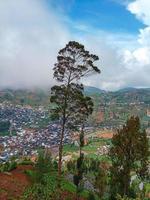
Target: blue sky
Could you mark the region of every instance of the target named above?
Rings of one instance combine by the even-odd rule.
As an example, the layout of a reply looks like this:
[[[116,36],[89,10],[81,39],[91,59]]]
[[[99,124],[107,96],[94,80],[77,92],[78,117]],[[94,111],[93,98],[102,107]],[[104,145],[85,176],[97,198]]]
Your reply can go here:
[[[53,6],[59,11],[57,12],[63,12],[72,21],[72,25],[74,22],[75,24],[80,23],[80,24],[92,27],[95,29],[98,29],[106,31],[116,32],[124,32],[129,33],[138,34],[139,29],[144,27],[143,23],[138,20],[135,16],[128,11],[123,3],[118,3],[122,1],[112,0],[58,0],[53,2]],[[52,1],[47,0],[48,4]],[[72,28],[74,27],[69,27]]]
[[[150,70],[150,0],[12,0],[0,0],[0,47],[2,50],[0,56],[0,88],[11,87],[20,88],[43,87],[49,87],[54,84],[53,73],[53,68],[59,50],[65,46],[68,41],[73,40],[77,41],[85,45],[85,49],[99,56],[100,60],[96,65],[102,70],[99,76],[94,76],[84,80],[84,84],[93,86],[107,90],[117,90],[126,87],[150,87],[150,77],[149,79]]]

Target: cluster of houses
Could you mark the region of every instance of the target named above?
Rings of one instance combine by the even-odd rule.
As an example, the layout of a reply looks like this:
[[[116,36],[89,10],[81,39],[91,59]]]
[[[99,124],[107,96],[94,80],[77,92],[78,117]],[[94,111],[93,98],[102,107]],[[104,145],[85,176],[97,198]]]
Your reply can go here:
[[[37,131],[33,129],[23,129],[19,132],[17,132],[17,135],[13,136],[1,136],[0,139],[0,144],[2,144],[4,148],[4,151],[1,153],[0,158],[1,161],[5,161],[9,160],[10,157],[17,156],[31,156],[37,154],[38,149],[44,149],[46,148],[50,149],[50,148],[58,145],[59,141],[60,126],[56,123],[51,123],[45,128]],[[69,135],[66,134],[64,139],[64,143],[68,143],[70,142],[70,138]]]
[[[10,157],[21,155],[25,156],[30,155],[36,154],[37,150],[41,148],[49,148],[58,145],[59,140],[59,136],[58,135],[60,131],[60,127],[58,123],[51,123],[51,122],[43,128],[39,128],[39,124],[42,119],[43,121],[47,118],[48,114],[44,109],[40,108],[34,109],[28,106],[13,105],[11,104],[3,103],[1,104],[0,105],[0,122],[5,121],[9,121],[10,123],[10,127],[9,129],[10,133],[5,136],[1,135],[0,138],[0,145],[4,148],[1,148],[0,155],[0,162],[9,160]],[[65,143],[69,142],[69,136],[66,134],[64,141]],[[14,129],[15,131],[15,135],[11,134],[11,133]]]
[[[19,105],[15,105],[2,103],[0,105],[0,121],[9,121],[11,125],[11,129],[18,130],[22,127],[25,126],[29,126],[33,124],[35,125],[39,125],[38,124],[39,119],[44,119],[46,117],[47,111],[40,109],[34,109],[28,106],[24,107]]]
[[[24,106],[8,104],[2,103],[4,104],[0,104],[0,121],[9,121],[10,123],[10,130],[9,128],[10,133],[5,136],[1,135],[0,138],[0,143],[4,150],[0,152],[0,162],[4,162],[8,160],[12,157],[25,156],[29,156],[36,155],[38,150],[42,148],[45,149],[45,148],[55,150],[56,145],[58,148],[59,140],[60,127],[59,122],[49,122],[48,125],[45,125],[44,128],[39,127],[40,120],[46,120],[48,113],[42,108],[34,109],[28,106]],[[72,137],[70,139],[69,132],[65,134],[64,143],[71,143],[71,140],[72,141],[78,140],[78,136],[76,139],[76,133],[72,133]],[[91,132],[93,129],[93,127],[85,127],[86,132]],[[15,134],[11,134],[11,130],[15,130]]]

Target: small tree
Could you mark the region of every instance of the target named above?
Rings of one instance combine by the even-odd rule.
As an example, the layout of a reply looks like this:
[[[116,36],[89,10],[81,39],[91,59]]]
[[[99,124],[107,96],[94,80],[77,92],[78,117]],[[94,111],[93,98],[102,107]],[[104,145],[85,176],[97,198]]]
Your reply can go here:
[[[85,169],[84,168],[84,152],[83,154],[82,149],[84,146],[84,130],[85,124],[87,120],[89,115],[92,114],[93,109],[93,105],[94,105],[91,98],[86,96],[82,96],[79,98],[78,113],[78,118],[77,116],[78,121],[77,124],[79,124],[81,129],[80,131],[79,140],[79,148],[80,154],[78,159],[77,160],[76,171],[77,171],[75,175],[74,176],[74,183],[77,187],[77,198],[78,200],[79,186],[81,186],[81,182],[83,178],[83,174]]]
[[[99,167],[99,170],[96,176],[95,177],[95,185],[94,183],[95,187],[96,189],[97,187],[98,192],[97,192],[100,199],[102,198],[106,189],[107,181],[106,170],[101,167]]]
[[[77,42],[72,41],[67,44],[65,48],[61,49],[58,54],[57,61],[54,68],[54,77],[59,83],[59,85],[57,85],[51,88],[51,103],[55,103],[55,107],[52,111],[52,114],[60,120],[61,128],[60,135],[59,150],[58,173],[59,177],[61,176],[62,164],[62,160],[63,144],[64,136],[68,130],[73,129],[75,126],[79,110],[78,107],[80,100],[81,95],[82,97],[83,85],[79,84],[78,81],[83,77],[95,73],[93,72],[100,73],[100,71],[94,64],[94,62],[98,60],[98,56],[91,54],[87,51],[85,50],[84,46],[80,44]]]
[[[128,197],[129,195],[130,184],[131,178],[131,172],[133,171],[142,178],[145,178],[147,174],[148,164],[149,149],[148,146],[148,140],[146,136],[146,132],[145,131],[141,131],[140,125],[140,121],[138,117],[134,117],[132,116],[123,127],[122,129],[118,130],[118,133],[113,136],[112,141],[112,146],[110,150],[110,156],[112,161],[111,176],[111,191],[112,199],[117,193],[123,196],[127,195]]]
[[[79,193],[79,189],[80,189],[82,188],[78,186],[82,186],[80,185],[81,183],[82,178],[83,180],[84,166],[84,155],[82,152],[80,156],[77,160],[77,164],[76,165],[77,172],[74,176],[73,178],[74,184],[75,184],[77,188],[76,192],[77,196],[76,199],[78,199]]]
[[[79,123],[81,128],[80,137],[80,154],[81,156],[82,147],[84,147],[84,133],[85,123],[87,122],[89,115],[91,115],[92,114],[94,105],[92,100],[91,97],[85,96],[81,99],[80,103],[79,118],[77,118],[81,121]]]
[[[38,157],[38,159],[35,165],[35,181],[36,183],[40,183],[44,184],[44,174],[51,173],[54,171],[53,164],[51,156],[51,154],[45,151],[45,153],[42,151],[40,151]]]

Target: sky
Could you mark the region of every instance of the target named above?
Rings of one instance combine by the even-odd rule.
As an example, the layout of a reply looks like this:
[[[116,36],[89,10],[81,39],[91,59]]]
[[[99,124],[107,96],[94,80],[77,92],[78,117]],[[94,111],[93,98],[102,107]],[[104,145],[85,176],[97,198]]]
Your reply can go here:
[[[101,70],[101,74],[83,79],[84,85],[94,86],[106,90],[112,91],[127,87],[150,87],[150,80],[149,76],[150,72],[150,0],[0,0],[0,84],[0,88],[12,88],[51,87],[55,82],[53,79],[53,68],[59,50],[65,46],[70,40],[74,40],[84,44],[86,49],[99,56],[100,60],[96,64]]]

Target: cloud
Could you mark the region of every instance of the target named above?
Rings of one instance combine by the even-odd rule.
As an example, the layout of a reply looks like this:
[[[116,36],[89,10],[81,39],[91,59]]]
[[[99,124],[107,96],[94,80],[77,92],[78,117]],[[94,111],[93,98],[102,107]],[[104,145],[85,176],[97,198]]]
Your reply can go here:
[[[107,77],[106,80],[106,85],[109,88],[125,87],[129,86],[136,87],[149,87],[150,85],[150,81],[149,77],[150,71],[150,15],[149,11],[150,7],[150,1],[148,0],[134,0],[136,1],[129,2],[126,5],[127,10],[136,16],[138,20],[142,21],[146,26],[145,28],[139,30],[139,32],[138,36],[134,36],[134,38],[132,44],[130,43],[131,41],[125,39],[122,41],[127,41],[124,43],[129,45],[124,45],[120,46],[120,57],[116,56],[117,61],[116,67],[119,63],[121,67],[122,65],[122,70],[116,71],[116,69],[112,64],[112,69],[116,72],[116,76],[112,75],[114,81],[107,81]],[[118,52],[118,48],[114,50]],[[116,85],[115,87],[115,83],[116,81]]]
[[[109,90],[116,90],[125,87],[149,87],[150,83],[149,77],[150,71],[150,58],[149,54],[150,50],[148,46],[144,47],[140,43],[143,39],[141,34],[143,30],[138,36],[118,33],[118,34],[103,32],[104,31],[93,30],[93,34],[88,32],[83,35],[77,37],[78,40],[84,44],[87,49],[99,56],[100,60],[97,64],[102,72],[101,74],[84,80],[84,84],[89,85],[93,85],[102,89]]]
[[[75,40],[84,44],[87,50],[99,56],[100,60],[97,64],[100,68],[102,72],[101,75],[94,76],[84,80],[85,84],[94,86],[108,90],[115,90],[124,87],[132,86],[135,87],[148,87],[150,84],[149,76],[150,72],[150,19],[149,8],[150,10],[149,0],[126,1],[125,5],[127,9],[147,26],[143,29],[139,30],[139,35],[133,35],[125,33],[115,33],[99,30],[89,26],[88,23],[78,22],[78,24],[70,21],[69,17],[65,15],[65,10],[61,12],[61,8],[56,8],[52,6],[54,1],[50,0],[48,5],[46,0],[6,0],[4,1],[0,1],[0,46],[1,51],[0,56],[0,88],[9,87],[17,88],[44,87],[50,87],[54,82],[52,69],[55,62],[58,50],[63,47],[70,40]],[[72,0],[67,9],[76,1]]]
[[[139,32],[139,34],[137,40],[137,46],[134,50],[126,49],[124,52],[124,66],[125,64],[127,68],[135,73],[135,75],[140,74],[140,80],[143,80],[143,85],[146,81],[148,87],[150,85],[150,81],[147,82],[147,76],[149,76],[145,73],[149,72],[150,74],[150,15],[149,11],[150,7],[150,1],[148,0],[135,0],[135,1],[128,4],[127,9],[138,18],[138,20],[142,21],[146,26],[144,29],[140,29]],[[137,84],[139,83],[139,79],[137,77]]]
[[[92,85],[106,90],[116,90],[121,88],[122,87],[126,86],[126,82],[125,77],[128,76],[128,71],[122,62],[122,53],[120,52],[120,48],[125,45],[125,41],[123,40],[122,42],[122,38],[125,38],[125,35],[119,36],[112,34],[104,32],[98,32],[95,36],[91,34],[84,35],[83,38],[81,35],[80,39],[78,36],[78,40],[83,43],[88,50],[90,50],[90,52],[95,54],[98,55],[100,60],[96,63],[99,68],[100,68],[102,73],[99,75],[95,75],[84,80],[84,84],[88,85]],[[130,38],[128,34],[125,39]]]
[[[92,52],[94,48],[95,53],[100,56],[101,60],[100,64],[102,72],[101,75],[84,81],[89,85],[94,85],[107,90],[116,90],[120,88],[132,86],[133,87],[150,87],[150,81],[149,77],[150,71],[150,15],[149,11],[150,7],[150,0],[122,1],[115,1],[116,3],[120,3],[124,5],[128,10],[130,12],[137,17],[137,19],[143,22],[147,26],[143,29],[140,29],[138,35],[129,35],[126,33],[113,33],[109,32],[109,33],[96,30],[89,36],[82,38],[81,41],[84,41],[87,47],[91,49]]]
[[[0,58],[0,87],[21,87],[42,86],[46,86],[51,85],[52,79],[52,71],[53,65],[56,59],[57,51],[67,43],[70,37],[69,32],[59,16],[55,13],[52,7],[47,8],[45,1],[35,0],[29,1],[31,0],[6,0],[4,1],[0,1],[0,47],[1,51]]]
[[[135,0],[135,1],[128,4],[127,8],[132,14],[136,15],[136,17],[140,20],[146,25],[150,25],[150,14],[149,10],[150,6],[150,1],[148,0]]]
[[[102,67],[102,76],[92,77],[84,82],[106,89],[113,89],[117,86],[114,83],[115,70],[112,68],[117,66],[116,71],[122,71],[120,64],[117,59],[116,51],[110,46],[113,45],[114,37],[110,34],[102,31],[96,30],[97,37],[90,36],[94,34],[93,32],[85,33],[83,37],[80,37],[81,30],[87,32],[90,28],[80,23],[71,25],[78,26],[74,28],[78,30],[79,34],[73,33],[67,29],[66,23],[60,20],[62,17],[51,7],[52,3],[49,3],[49,8],[47,8],[47,4],[43,1],[37,0],[13,0],[8,0],[4,1],[0,1],[0,22],[2,25],[0,28],[0,47],[2,50],[0,56],[0,88],[8,87],[23,88],[51,86],[54,82],[52,73],[53,64],[55,63],[58,50],[66,44],[72,38],[80,42],[85,44],[86,48],[99,55],[102,62],[99,63],[100,67],[105,66],[104,71]],[[124,41],[118,35],[115,40],[118,45]],[[118,88],[120,82],[118,79]],[[100,38],[105,38],[102,40],[98,39]],[[108,45],[106,41],[110,41]],[[94,29],[91,26],[90,29]]]
[[[101,68],[102,72],[100,76],[89,78],[85,80],[85,84],[94,85],[103,89],[110,90],[116,90],[123,87],[130,87],[128,86],[137,87],[150,87],[149,73],[150,75],[150,29],[149,25],[150,21],[149,18],[150,0],[142,0],[132,1],[134,0],[123,1],[111,0],[117,3],[121,3],[123,5],[134,15],[146,25],[148,26],[143,29],[140,29],[138,35],[133,34],[121,33],[120,32],[116,33],[108,32],[100,30],[95,29],[86,25],[86,28],[83,29],[84,33],[83,35],[76,37],[80,42],[85,44],[85,46],[93,52],[94,51],[100,57],[101,61],[99,65]],[[80,28],[80,22],[75,28]],[[82,22],[81,25],[82,28]]]

